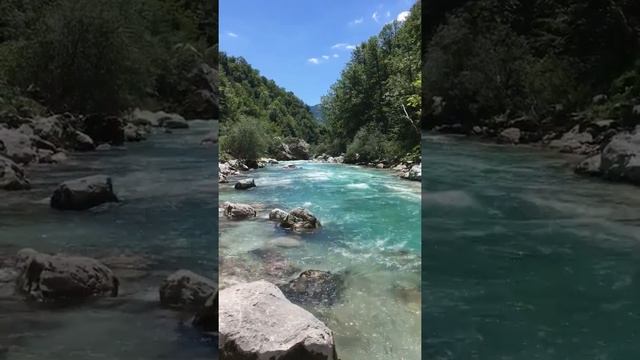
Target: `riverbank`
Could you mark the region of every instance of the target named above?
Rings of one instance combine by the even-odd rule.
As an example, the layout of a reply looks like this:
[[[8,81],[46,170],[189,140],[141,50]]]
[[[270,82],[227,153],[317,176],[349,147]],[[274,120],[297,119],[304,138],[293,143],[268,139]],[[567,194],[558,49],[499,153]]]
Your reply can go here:
[[[255,170],[236,172],[227,177],[228,183],[220,184],[220,204],[227,202],[251,205],[257,215],[241,220],[229,219],[220,209],[220,282],[223,289],[236,284],[259,280],[266,280],[279,286],[291,301],[301,306],[323,322],[334,334],[338,358],[357,359],[420,358],[420,235],[419,220],[421,183],[401,180],[388,171],[344,164],[307,161],[280,161]],[[317,230],[300,232],[288,230],[269,218],[272,210],[277,208],[288,212],[297,207],[306,208],[322,223]],[[307,270],[330,272],[332,286],[321,286],[317,277],[305,285],[310,286],[312,297],[294,295],[289,288]],[[252,178],[256,186],[246,190],[235,190],[236,181]]]
[[[450,359],[477,357],[517,359],[583,357],[633,358],[639,356],[635,331],[640,311],[636,301],[640,226],[636,214],[640,204],[640,192],[631,185],[575,176],[568,157],[553,151],[534,151],[520,147],[509,147],[457,137],[428,134],[424,139],[427,167],[423,197],[422,232],[429,235],[423,246],[423,288],[427,289],[423,302],[424,350],[427,357]]]
[[[102,357],[124,359],[155,358],[159,357],[209,359],[216,356],[217,340],[191,326],[192,311],[172,310],[159,304],[159,289],[164,280],[176,270],[187,269],[217,280],[217,240],[210,235],[217,230],[215,170],[210,164],[217,156],[217,147],[213,141],[201,142],[215,129],[216,123],[209,121],[188,121],[189,129],[172,129],[170,134],[162,128],[152,128],[153,134],[145,141],[128,143],[124,146],[112,146],[107,150],[84,152],[69,152],[67,160],[57,165],[31,164],[25,168],[29,176],[31,190],[1,192],[4,201],[0,205],[0,255],[4,264],[11,261],[19,249],[30,247],[46,253],[58,253],[95,258],[110,268],[120,281],[119,296],[95,298],[78,305],[40,304],[27,301],[14,293],[14,283],[10,277],[1,280],[0,334],[0,347],[6,348],[6,359],[25,359],[37,356],[52,359],[82,359]],[[49,197],[61,182],[98,173],[108,174],[112,178],[114,190],[121,202],[78,212],[57,211],[50,208]],[[82,341],[78,341],[77,333],[86,334]]]

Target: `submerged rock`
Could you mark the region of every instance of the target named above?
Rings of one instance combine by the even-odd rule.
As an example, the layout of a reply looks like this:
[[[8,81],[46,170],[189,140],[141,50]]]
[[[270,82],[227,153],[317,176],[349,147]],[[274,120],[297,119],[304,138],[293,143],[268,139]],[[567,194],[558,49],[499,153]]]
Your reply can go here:
[[[38,252],[32,249],[24,249],[18,252],[17,266],[19,273],[16,283],[16,287],[19,292],[26,294],[35,299],[43,301],[48,300],[81,299],[96,296],[110,296],[114,297],[118,295],[119,280],[108,267],[96,260],[88,257],[57,255],[50,255]]]
[[[297,278],[292,280],[287,284],[280,287],[288,299],[296,303],[303,304],[314,303],[331,305],[339,298],[344,287],[344,280],[342,276],[325,271],[315,270],[306,270],[300,274]]]
[[[590,157],[586,159],[581,162],[576,166],[575,171],[578,174],[582,174],[596,176],[601,175],[601,158],[602,158],[601,154],[597,154]]]
[[[64,182],[56,189],[50,199],[50,207],[60,210],[85,210],[104,203],[111,202],[118,202],[118,199],[114,193],[111,178],[104,175],[96,175]]]
[[[224,215],[229,218],[235,220],[244,219],[252,217],[256,217],[257,213],[255,209],[251,206],[246,204],[225,202],[222,206],[224,210]]]
[[[219,325],[220,357],[224,359],[272,359],[337,360],[333,334],[329,328],[309,312],[287,300],[282,291],[266,280],[232,286],[221,290],[219,296]]]
[[[10,159],[3,157],[5,156],[0,155],[0,189],[7,190],[23,190],[30,189],[30,184],[25,175],[23,169]]]
[[[238,190],[246,190],[251,188],[256,187],[256,185],[254,179],[242,179],[244,180],[239,180],[234,186],[235,189]]]
[[[159,291],[160,303],[165,306],[175,308],[198,308],[203,307],[209,298],[218,291],[216,283],[212,280],[187,270],[178,270],[166,278],[161,285]]]
[[[296,208],[291,211],[288,214],[285,218],[281,220],[280,225],[281,227],[294,230],[294,231],[301,230],[312,230],[317,229],[321,227],[321,223],[311,212],[306,209],[302,208]]]

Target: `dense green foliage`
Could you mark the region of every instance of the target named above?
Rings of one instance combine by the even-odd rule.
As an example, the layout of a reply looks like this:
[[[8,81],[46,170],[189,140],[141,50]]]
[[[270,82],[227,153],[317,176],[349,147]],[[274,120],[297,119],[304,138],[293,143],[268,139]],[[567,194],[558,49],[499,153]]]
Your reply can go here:
[[[267,150],[267,140],[262,122],[254,118],[243,117],[243,118],[234,123],[234,125],[227,128],[223,133],[220,144],[225,153],[229,154],[234,158],[248,160],[258,160]]]
[[[309,107],[293,94],[278,86],[275,82],[260,75],[258,70],[254,69],[242,58],[231,57],[221,52],[219,56],[220,86],[220,106],[222,129],[220,133],[224,134],[234,132],[233,128],[244,118],[248,117],[257,120],[264,131],[264,139],[271,139],[277,136],[302,138],[311,143],[316,142],[318,135],[318,127]]]
[[[217,1],[205,0],[192,1],[174,0],[4,0],[0,5],[0,74],[3,86],[13,88],[12,92],[16,92],[39,101],[53,112],[67,111],[79,113],[118,113],[132,106],[160,104],[167,110],[180,111],[193,92],[206,87],[194,83],[194,70],[202,63],[215,64],[217,36]]]
[[[467,127],[488,122],[495,116],[506,114],[508,118],[525,116],[543,126],[561,126],[570,121],[572,112],[585,109],[591,111],[593,95],[607,94],[610,102],[601,107],[598,116],[615,118],[632,107],[640,93],[640,64],[638,60],[640,33],[640,2],[633,0],[510,0],[506,1],[492,0],[436,0],[425,3],[424,16],[427,23],[424,33],[424,90],[426,125],[431,126],[443,123],[461,123]]]
[[[347,160],[363,162],[377,160],[396,160],[413,149],[420,143],[421,102],[420,98],[421,78],[421,5],[419,1],[413,7],[409,16],[405,22],[395,22],[385,25],[378,35],[361,44],[353,51],[351,59],[342,73],[340,78],[322,100],[323,113],[326,119],[326,124],[321,143],[316,151],[337,154],[347,151]]]

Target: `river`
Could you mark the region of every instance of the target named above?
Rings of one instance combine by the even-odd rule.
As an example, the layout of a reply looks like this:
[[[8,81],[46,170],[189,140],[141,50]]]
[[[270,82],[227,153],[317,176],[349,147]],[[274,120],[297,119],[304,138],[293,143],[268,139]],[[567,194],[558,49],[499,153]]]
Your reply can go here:
[[[84,255],[116,263],[115,274],[120,277],[121,287],[119,298],[105,298],[78,306],[53,307],[26,303],[14,295],[12,284],[0,282],[0,346],[8,350],[0,358],[10,360],[37,359],[65,360],[84,359],[210,359],[218,357],[216,339],[207,338],[189,326],[190,316],[159,307],[158,290],[161,281],[173,271],[184,268],[217,280],[217,199],[216,172],[217,146],[207,147],[200,145],[200,141],[214,126],[214,122],[192,121],[190,130],[175,130],[173,134],[156,133],[149,140],[138,143],[127,143],[126,150],[117,148],[107,151],[73,154],[67,163],[54,166],[34,166],[27,169],[34,189],[26,192],[2,192],[0,206],[0,259],[14,254],[21,248],[29,247],[45,252]],[[123,202],[113,206],[100,207],[84,212],[62,212],[49,209],[48,198],[59,182],[97,173],[112,175],[115,191]]]
[[[285,282],[295,277],[300,271],[310,269],[325,270],[344,275],[345,289],[332,305],[302,305],[321,320],[334,332],[338,356],[342,359],[357,360],[420,359],[420,248],[420,183],[401,180],[388,171],[346,165],[296,161],[285,162],[254,171],[248,175],[255,179],[257,187],[247,191],[234,190],[232,184],[220,184],[220,202],[228,201],[252,204],[258,209],[257,219],[237,221],[220,220],[220,281],[222,285],[263,279],[277,283]],[[274,208],[290,210],[296,207],[305,207],[314,213],[322,223],[322,228],[314,234],[296,236],[278,227],[267,219],[269,211]],[[294,170],[282,169],[284,164],[295,164],[298,168]]]
[[[474,142],[455,137],[428,135],[424,141],[423,191],[423,344],[425,359],[640,359],[640,189],[629,185],[611,183],[574,175],[567,157],[533,148],[517,147],[511,148]]]

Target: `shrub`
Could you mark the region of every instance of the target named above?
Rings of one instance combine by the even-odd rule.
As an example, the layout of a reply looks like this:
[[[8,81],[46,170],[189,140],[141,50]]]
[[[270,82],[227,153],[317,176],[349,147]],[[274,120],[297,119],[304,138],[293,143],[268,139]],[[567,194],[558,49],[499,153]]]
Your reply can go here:
[[[266,152],[267,148],[267,137],[260,121],[254,118],[242,118],[237,122],[229,125],[220,133],[225,134],[220,138],[221,150],[222,153],[226,152],[238,159],[245,160],[256,160]]]

